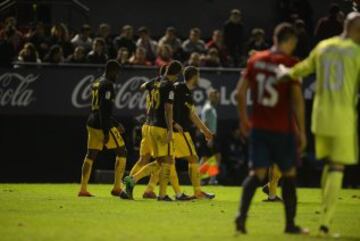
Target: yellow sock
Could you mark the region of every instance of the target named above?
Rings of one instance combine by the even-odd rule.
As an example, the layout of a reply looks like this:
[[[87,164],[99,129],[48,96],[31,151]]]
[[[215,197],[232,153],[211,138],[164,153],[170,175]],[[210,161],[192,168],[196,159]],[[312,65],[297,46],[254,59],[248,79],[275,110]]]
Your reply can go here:
[[[155,161],[154,161],[150,163],[141,168],[137,173],[132,176],[134,179],[135,183],[139,181],[141,179],[154,173],[160,169],[160,165]]]
[[[139,159],[132,168],[129,175],[132,176],[136,174],[143,166],[140,161],[140,159]]]
[[[282,175],[281,172],[277,166],[276,165],[271,168],[271,169],[269,185],[269,197],[271,198],[275,198],[277,194],[277,189],[279,181]]]
[[[160,189],[159,193],[159,197],[165,197],[167,194],[167,188],[169,180],[170,172],[170,164],[168,163],[162,163],[161,166],[159,177],[159,189]]]
[[[196,194],[201,192],[200,178],[199,165],[198,163],[189,163],[188,167],[189,175],[190,179],[194,189],[194,193]]]
[[[145,192],[154,192],[155,189],[159,181],[159,176],[160,170],[157,171],[152,174],[151,174],[149,182],[146,188]]]
[[[177,196],[181,194],[182,193],[181,190],[178,177],[175,164],[171,164],[170,169],[170,182],[172,186],[174,191]]]
[[[86,192],[87,191],[87,187],[91,174],[92,166],[94,161],[86,157],[85,158],[82,168],[81,186],[81,190],[82,192]]]
[[[327,174],[324,185],[322,201],[322,210],[321,225],[327,226],[328,228],[332,220],[333,215],[334,215],[339,191],[341,190],[343,177],[343,172],[341,171],[328,171]]]
[[[324,190],[325,184],[327,177],[329,169],[329,165],[325,164],[327,165],[324,165],[322,174],[321,179],[321,184],[320,182],[322,190]]]
[[[116,157],[115,167],[114,172],[114,185],[113,189],[116,190],[118,190],[122,188],[122,180],[125,170],[126,162],[126,158],[124,157]]]

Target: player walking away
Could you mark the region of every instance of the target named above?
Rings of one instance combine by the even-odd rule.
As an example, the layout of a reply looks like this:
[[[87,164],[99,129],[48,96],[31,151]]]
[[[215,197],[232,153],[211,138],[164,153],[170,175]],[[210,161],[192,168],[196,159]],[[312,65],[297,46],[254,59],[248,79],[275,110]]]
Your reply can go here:
[[[221,155],[219,151],[219,147],[218,141],[216,137],[217,131],[217,114],[216,107],[219,101],[219,91],[213,89],[208,92],[208,100],[201,111],[201,119],[214,135],[214,138],[209,142],[202,138],[202,145],[203,153],[201,170],[206,173],[202,175],[202,179],[210,178],[207,184],[214,185],[218,185],[217,175],[219,174],[219,170],[221,159]]]
[[[336,201],[342,186],[343,173],[345,165],[355,165],[358,161],[359,147],[357,125],[357,114],[356,107],[358,100],[358,94],[360,86],[360,13],[354,12],[347,15],[344,25],[344,31],[341,36],[334,37],[321,42],[313,49],[308,58],[289,70],[288,75],[291,79],[295,79],[307,76],[316,72],[316,92],[313,106],[312,119],[312,131],[315,135],[315,146],[317,159],[325,161],[321,182],[322,192],[322,214],[321,218],[320,235],[330,235],[329,227],[335,212]]]
[[[160,189],[158,199],[160,201],[173,201],[167,194],[167,187],[170,175],[170,167],[174,162],[173,122],[173,104],[175,96],[173,83],[174,84],[182,70],[182,64],[177,61],[172,61],[167,68],[166,77],[161,80],[159,86],[154,88],[151,92],[151,98],[150,111],[153,111],[152,117],[150,123],[150,127],[147,134],[149,137],[152,155],[157,161],[148,164],[142,168],[135,175],[126,177],[124,181],[126,185],[126,194],[133,200],[133,189],[135,184],[144,177],[157,172],[160,167],[159,178],[159,185]]]
[[[303,150],[306,144],[304,113],[304,102],[301,87],[297,81],[285,82],[276,85],[276,69],[279,64],[283,64],[287,66],[293,66],[297,61],[289,56],[294,51],[297,41],[296,31],[291,24],[284,23],[277,26],[274,33],[274,47],[269,50],[259,52],[253,55],[249,60],[244,74],[238,86],[238,108],[240,116],[240,126],[242,134],[246,136],[250,135],[249,149],[250,153],[250,166],[251,170],[248,177],[243,181],[243,191],[240,204],[239,213],[236,219],[236,230],[242,233],[246,233],[246,221],[251,201],[257,188],[265,178],[267,169],[273,164],[277,164],[283,175],[283,181],[282,196],[284,201],[286,221],[285,232],[295,234],[307,233],[307,230],[295,225],[295,219],[297,206],[296,185],[295,181],[296,175],[296,170],[295,165],[297,149],[295,133],[296,125],[300,132],[299,140],[300,144],[300,149]],[[254,104],[252,113],[251,128],[248,117],[246,99],[248,87],[251,89]]]
[[[114,120],[112,116],[113,102],[115,97],[114,84],[118,77],[120,69],[120,65],[115,60],[111,60],[106,63],[104,76],[100,77],[100,79],[94,82],[92,86],[92,93],[91,112],[88,118],[87,125],[88,138],[87,145],[87,153],[82,168],[81,189],[77,196],[85,197],[89,197],[93,196],[87,189],[93,163],[95,160],[99,151],[106,147],[107,149],[114,150],[116,154],[115,170],[114,177],[114,185],[111,194],[115,196],[123,196],[127,194],[122,191],[121,183],[126,164],[126,151],[125,144],[121,135],[124,130],[122,125]]]
[[[155,112],[150,109],[152,101],[151,99],[152,97],[151,92],[155,87],[158,88],[161,80],[165,74],[167,66],[163,64],[159,71],[159,75],[148,82],[143,83],[139,89],[143,91],[147,90],[146,103],[146,120],[142,127],[142,139],[140,144],[140,148],[139,159],[136,163],[131,170],[129,176],[133,176],[143,167],[150,162],[151,158],[151,151],[150,146],[151,148],[149,137],[147,134],[150,127],[151,115]],[[158,179],[158,173],[151,175],[149,184],[143,195],[143,199],[144,198],[156,199],[156,195],[153,191],[152,185],[157,185]]]
[[[200,181],[200,177],[198,159],[197,153],[192,139],[190,133],[191,127],[193,123],[205,136],[206,140],[210,140],[214,137],[211,132],[200,119],[196,112],[193,101],[192,92],[191,92],[198,84],[200,76],[199,71],[196,67],[189,66],[184,69],[184,76],[185,82],[179,82],[175,83],[174,122],[175,131],[174,135],[175,157],[187,160],[188,162],[188,166],[189,176],[194,189],[194,196],[189,199],[195,198],[200,199],[211,199],[216,198],[214,194],[207,193],[201,190]],[[185,195],[181,190],[179,183],[178,177],[176,173],[175,164],[171,166],[170,181],[175,191],[177,200],[188,200]],[[148,190],[154,190],[156,183],[154,185],[148,186]]]

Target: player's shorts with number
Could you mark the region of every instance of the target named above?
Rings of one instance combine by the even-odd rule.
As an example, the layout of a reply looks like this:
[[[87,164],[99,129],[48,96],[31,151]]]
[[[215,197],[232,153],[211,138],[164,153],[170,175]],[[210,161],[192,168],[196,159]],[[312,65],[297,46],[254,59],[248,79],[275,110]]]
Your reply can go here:
[[[275,132],[258,129],[252,129],[250,136],[250,141],[249,145],[250,157],[249,166],[254,169],[259,168],[267,168],[276,163],[281,171],[288,171],[291,167],[295,166],[297,158],[297,147],[295,135],[292,133],[287,133]]]
[[[150,125],[144,124],[142,127],[142,138],[140,146],[140,156],[151,155],[152,151],[151,149],[150,136]]]
[[[166,142],[168,131],[166,128],[163,128],[155,126],[150,126],[149,129],[149,137],[151,148],[150,146],[152,158],[153,157],[155,158],[160,157],[164,157],[169,156],[173,157],[174,155],[174,140],[170,141],[170,143],[166,143]]]
[[[174,135],[175,156],[177,158],[182,158],[192,156],[197,156],[196,149],[189,132],[182,132],[184,133],[179,132],[175,132]]]
[[[356,132],[353,134],[341,136],[331,136],[319,135],[315,134],[315,142],[316,156],[318,160],[322,159],[327,158],[336,163],[347,165],[353,165],[358,163],[359,151],[359,142],[358,137]]]
[[[111,128],[109,132],[109,141],[104,145],[103,140],[104,142],[104,137],[103,130],[99,129],[97,129],[87,126],[88,139],[87,144],[88,149],[101,150],[105,147],[104,146],[108,149],[115,149],[121,147],[125,145],[124,141],[118,129],[114,127]]]

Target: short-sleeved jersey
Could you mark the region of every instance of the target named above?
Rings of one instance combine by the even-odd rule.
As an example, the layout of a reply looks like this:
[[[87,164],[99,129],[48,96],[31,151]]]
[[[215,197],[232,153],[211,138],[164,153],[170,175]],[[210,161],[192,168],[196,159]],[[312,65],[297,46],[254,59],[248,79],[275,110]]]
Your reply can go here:
[[[316,84],[315,97],[313,105],[312,120],[312,131],[316,134],[331,136],[341,136],[356,133],[357,125],[357,112],[356,107],[358,99],[358,95],[360,86],[360,46],[350,39],[345,39],[341,37],[335,37],[322,41],[315,47],[307,58],[291,69],[289,73],[292,78],[298,78],[308,76],[309,74],[316,73]]]
[[[154,113],[153,109],[151,109],[152,97],[151,92],[155,87],[158,88],[160,84],[161,78],[160,76],[159,76],[152,79],[145,84],[145,88],[147,92],[146,99],[146,119],[145,123],[148,124],[149,124],[152,118],[152,116]]]
[[[153,126],[161,127],[163,128],[167,128],[167,124],[165,116],[165,104],[170,103],[168,104],[173,104],[175,96],[174,91],[174,87],[172,82],[166,79],[162,79],[159,84],[159,85],[154,87],[151,91],[150,93],[151,97],[150,109],[151,115],[149,124]]]
[[[100,79],[95,81],[92,86],[92,91],[91,112],[89,116],[87,121],[87,125],[96,129],[102,129],[104,132],[104,134],[108,134],[109,131],[114,124],[114,120],[112,116],[113,106],[115,95],[113,83],[102,76]]]
[[[253,103],[253,107],[251,116],[251,120],[253,128],[269,131],[283,133],[290,133],[295,131],[295,121],[291,106],[291,86],[299,83],[295,81],[277,83],[275,71],[280,63],[288,67],[291,67],[297,63],[297,60],[280,52],[272,50],[266,50],[254,54],[249,60],[243,77],[249,81]]]
[[[192,122],[190,118],[190,114],[192,110],[193,112],[194,106],[192,94],[190,90],[186,85],[184,82],[177,82],[174,86],[175,91],[174,112],[174,121],[180,125],[183,129],[185,131],[189,131],[191,130]]]

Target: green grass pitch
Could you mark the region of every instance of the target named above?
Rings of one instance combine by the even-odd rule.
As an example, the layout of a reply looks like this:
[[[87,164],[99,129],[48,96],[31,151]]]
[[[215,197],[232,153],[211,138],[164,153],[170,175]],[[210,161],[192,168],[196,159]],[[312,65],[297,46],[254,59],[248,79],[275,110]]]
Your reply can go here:
[[[320,189],[299,189],[298,223],[311,229],[313,235],[307,236],[293,236],[283,234],[283,206],[279,203],[268,203],[260,202],[265,196],[258,190],[251,208],[248,223],[248,235],[235,236],[233,221],[238,205],[240,193],[240,187],[205,187],[207,191],[215,192],[217,196],[213,201],[204,200],[188,202],[159,203],[153,200],[143,200],[141,196],[144,186],[137,186],[135,190],[136,201],[125,201],[109,195],[111,185],[90,185],[90,190],[97,196],[93,198],[80,198],[76,196],[79,186],[75,184],[0,184],[0,241],[78,241],[82,240],[91,241],[95,240],[158,241],[162,240],[167,241],[229,241],[236,240],[253,241],[267,240],[271,241],[306,240],[324,240],[315,236],[319,219]],[[343,190],[340,196],[333,228],[342,234],[342,238],[337,240],[360,240],[360,190]],[[192,194],[192,187],[183,187],[187,193]]]

